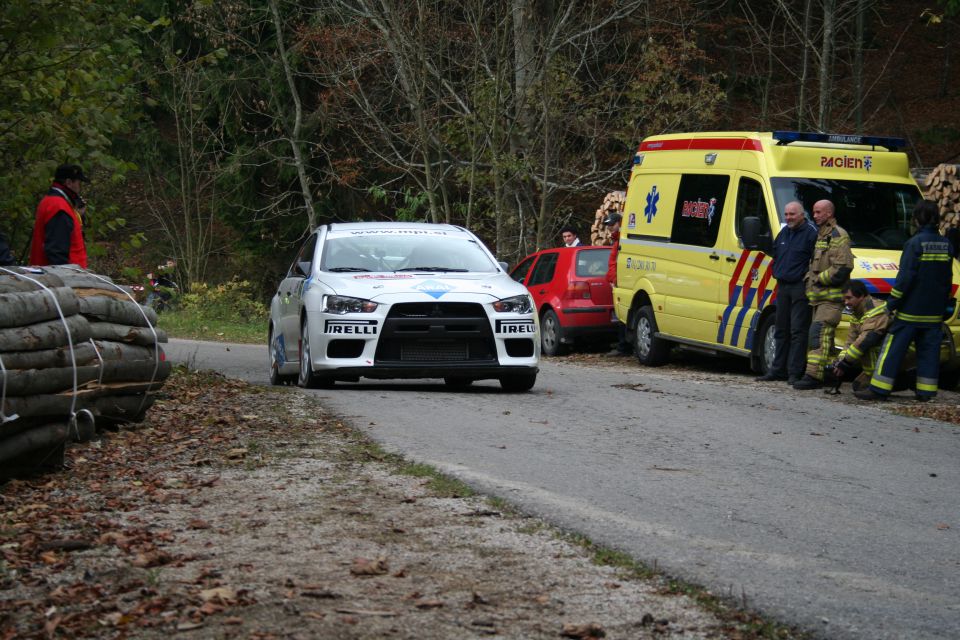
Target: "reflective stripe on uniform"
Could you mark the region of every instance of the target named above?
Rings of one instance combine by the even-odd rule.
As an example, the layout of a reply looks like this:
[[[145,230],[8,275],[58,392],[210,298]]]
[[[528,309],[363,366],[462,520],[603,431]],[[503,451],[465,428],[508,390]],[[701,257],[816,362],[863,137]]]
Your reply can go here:
[[[916,381],[916,387],[917,391],[925,391],[936,392],[938,387],[938,380],[936,379],[918,377]]]
[[[938,323],[942,321],[942,316],[923,316],[901,313],[903,312],[897,312],[896,318],[903,321],[918,323]]]

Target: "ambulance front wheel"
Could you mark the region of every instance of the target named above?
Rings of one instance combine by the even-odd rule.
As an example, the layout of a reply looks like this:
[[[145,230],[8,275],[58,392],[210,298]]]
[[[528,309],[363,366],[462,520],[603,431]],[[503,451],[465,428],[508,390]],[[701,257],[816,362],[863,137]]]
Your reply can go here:
[[[755,338],[757,346],[751,359],[751,368],[754,372],[764,375],[772,370],[775,353],[776,344],[775,339],[775,315],[771,313],[761,321],[758,331]]]
[[[633,321],[633,330],[634,346],[639,362],[647,366],[660,366],[667,363],[671,346],[668,342],[655,336],[658,330],[653,308],[647,304],[636,311]]]

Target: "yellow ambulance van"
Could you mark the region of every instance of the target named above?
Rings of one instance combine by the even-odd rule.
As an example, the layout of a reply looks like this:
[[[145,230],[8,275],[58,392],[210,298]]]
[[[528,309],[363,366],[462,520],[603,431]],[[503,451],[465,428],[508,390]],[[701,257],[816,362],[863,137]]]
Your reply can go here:
[[[641,364],[656,366],[666,362],[673,347],[750,357],[753,370],[764,374],[772,361],[774,348],[774,311],[777,291],[769,252],[782,225],[784,205],[793,200],[802,202],[808,214],[817,200],[828,199],[835,203],[837,223],[850,234],[855,261],[852,277],[864,281],[874,297],[886,298],[896,278],[903,243],[912,235],[911,216],[915,202],[923,196],[909,172],[904,140],[895,138],[777,131],[772,133],[716,132],[662,135],[645,138],[635,155],[624,208],[614,296],[615,314],[627,327]],[[960,325],[955,310],[947,322],[941,358],[946,372],[959,370]],[[954,296],[960,279],[960,270],[954,260]],[[837,339],[840,346],[846,334],[842,323]]]

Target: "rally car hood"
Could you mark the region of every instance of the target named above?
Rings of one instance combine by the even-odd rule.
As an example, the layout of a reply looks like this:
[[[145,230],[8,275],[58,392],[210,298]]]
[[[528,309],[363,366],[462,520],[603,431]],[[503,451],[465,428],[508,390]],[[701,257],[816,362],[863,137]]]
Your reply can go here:
[[[323,274],[323,280],[336,294],[368,299],[376,301],[400,295],[408,297],[422,294],[426,300],[434,299],[439,300],[445,296],[458,297],[465,295],[481,295],[493,300],[527,293],[526,288],[512,280],[508,275],[501,273],[450,273],[428,272],[397,272],[332,274],[328,272]]]

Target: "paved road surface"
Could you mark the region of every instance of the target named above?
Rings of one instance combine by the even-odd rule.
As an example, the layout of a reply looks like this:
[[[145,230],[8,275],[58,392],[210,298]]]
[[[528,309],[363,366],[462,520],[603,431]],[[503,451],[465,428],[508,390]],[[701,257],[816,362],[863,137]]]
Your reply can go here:
[[[610,367],[547,360],[531,394],[503,394],[495,382],[482,382],[461,393],[427,382],[361,382],[316,392],[332,410],[347,417],[390,450],[433,465],[490,494],[500,496],[564,528],[574,530],[682,577],[743,599],[768,616],[803,627],[822,637],[867,639],[960,638],[960,428],[927,420],[904,418],[871,406],[830,399],[817,391],[804,394],[773,383],[754,384],[748,376],[645,369],[627,359]],[[266,347],[173,341],[167,350],[172,358],[266,384]]]

